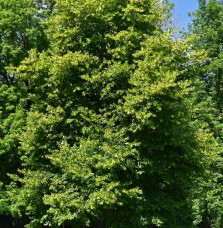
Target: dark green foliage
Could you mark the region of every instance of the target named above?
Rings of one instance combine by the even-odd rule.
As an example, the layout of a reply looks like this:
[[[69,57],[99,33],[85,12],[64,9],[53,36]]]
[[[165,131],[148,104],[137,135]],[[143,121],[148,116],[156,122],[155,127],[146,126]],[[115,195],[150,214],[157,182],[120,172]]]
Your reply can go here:
[[[205,49],[207,53],[207,60],[203,63],[204,67],[206,64],[206,72],[201,75],[201,79],[205,81],[205,86],[208,93],[211,93],[214,100],[215,101],[220,112],[222,112],[222,98],[223,100],[222,93],[222,51],[223,31],[222,27],[223,11],[223,6],[222,1],[216,0],[211,0],[207,2],[205,1],[200,1],[199,5],[199,9],[193,14],[194,18],[193,21],[193,25],[191,31],[199,37],[197,41],[194,46],[195,47],[201,49]]]
[[[18,151],[19,140],[19,136],[21,133],[24,126],[25,121],[25,117],[24,108],[26,104],[26,100],[23,98],[25,94],[22,94],[21,86],[13,86],[9,87],[6,85],[2,85],[0,88],[0,105],[1,109],[0,111],[1,115],[0,122],[0,127],[1,137],[0,142],[1,170],[0,181],[6,183],[10,180],[6,175],[11,172],[15,172],[18,167],[20,161]]]
[[[44,29],[44,24],[50,10],[42,7],[47,3],[25,0],[18,1],[12,0],[0,1],[0,168],[0,183],[1,187],[0,200],[0,208],[1,214],[8,213],[8,203],[9,199],[6,191],[6,187],[10,182],[9,173],[16,173],[21,164],[20,158],[22,155],[19,151],[19,139],[26,124],[26,120],[27,112],[30,108],[30,99],[27,99],[27,89],[25,88],[29,82],[27,81],[19,81],[16,77],[16,69],[23,59],[28,56],[28,53],[33,47],[40,51],[47,48],[48,44]]]
[[[1,10],[0,19],[0,58],[0,74],[2,82],[8,84],[14,80],[14,76],[10,72],[8,69],[10,65],[18,66],[22,60],[26,57],[29,50],[36,48],[40,51],[46,48],[48,44],[43,25],[41,22],[44,18],[41,17],[45,16],[41,13],[40,4],[33,0],[2,0],[0,3],[0,12]]]
[[[197,35],[197,40],[193,46],[194,49],[205,49],[207,57],[205,61],[203,61],[201,70],[199,74],[196,92],[194,93],[192,102],[196,108],[194,113],[195,123],[200,125],[200,127],[211,133],[216,143],[218,154],[212,162],[206,177],[198,182],[198,186],[195,191],[197,194],[195,201],[194,209],[197,221],[205,220],[214,227],[219,227],[223,209],[223,203],[222,170],[222,152],[223,134],[222,111],[222,51],[223,31],[222,27],[223,11],[223,5],[222,1],[216,0],[210,0],[208,1],[199,1],[199,8],[193,15],[193,23],[191,28],[191,32]]]

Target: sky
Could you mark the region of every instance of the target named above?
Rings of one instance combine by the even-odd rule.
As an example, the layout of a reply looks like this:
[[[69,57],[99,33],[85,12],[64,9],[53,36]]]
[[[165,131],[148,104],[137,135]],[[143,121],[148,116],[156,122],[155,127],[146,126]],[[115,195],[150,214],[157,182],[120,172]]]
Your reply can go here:
[[[187,28],[187,24],[191,22],[191,19],[187,15],[188,12],[192,12],[196,10],[198,7],[198,0],[170,0],[170,2],[175,4],[175,15],[174,17],[176,21],[177,26],[179,26],[181,28]]]

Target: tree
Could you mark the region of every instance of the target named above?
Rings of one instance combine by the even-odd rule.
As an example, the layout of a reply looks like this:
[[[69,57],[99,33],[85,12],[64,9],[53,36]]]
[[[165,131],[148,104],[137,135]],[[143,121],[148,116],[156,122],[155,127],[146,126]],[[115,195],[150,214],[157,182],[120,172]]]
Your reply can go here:
[[[0,199],[0,215],[7,214],[9,213],[8,197],[6,187],[11,181],[8,175],[10,173],[15,173],[20,166],[21,162],[20,159],[21,155],[18,150],[19,144],[19,138],[23,129],[26,124],[26,112],[30,107],[30,101],[27,97],[28,92],[26,88],[28,85],[28,81],[19,82],[15,76],[15,68],[19,65],[22,60],[28,56],[28,52],[33,48],[36,48],[40,52],[48,47],[48,41],[44,30],[45,26],[44,23],[50,13],[49,5],[51,7],[50,1],[45,1],[45,4],[41,1],[27,0],[22,0],[18,1],[12,0],[1,0],[0,3],[0,164],[1,168],[0,175],[0,184],[1,188]]]
[[[193,15],[193,21],[191,29],[191,33],[196,34],[198,38],[194,44],[192,49],[205,49],[206,51],[207,59],[202,62],[198,79],[197,90],[193,96],[196,98],[192,101],[195,107],[196,105],[195,114],[195,122],[200,122],[200,127],[211,133],[216,144],[218,144],[217,149],[219,155],[213,160],[205,179],[201,180],[198,184],[198,187],[196,191],[198,195],[195,201],[194,207],[197,220],[208,224],[212,227],[219,227],[222,211],[222,204],[223,200],[222,189],[222,141],[223,137],[222,112],[222,48],[223,31],[221,25],[223,8],[222,1],[216,0],[211,0],[209,1],[199,1],[199,8]]]
[[[28,51],[36,47],[39,51],[43,50],[47,47],[48,43],[44,30],[44,27],[41,21],[44,17],[45,12],[42,13],[40,1],[30,0],[22,0],[18,1],[12,0],[5,1],[0,1],[0,9],[1,13],[0,20],[0,34],[1,32],[0,41],[0,50],[1,56],[0,61],[1,71],[0,73],[2,82],[8,84],[14,79],[13,75],[8,70],[9,66],[12,65],[17,67],[24,58],[27,57]]]
[[[93,227],[100,223],[110,227],[150,227],[154,226],[171,227],[192,227],[190,216],[192,203],[190,199],[193,183],[205,168],[208,153],[213,147],[208,141],[208,136],[202,131],[198,131],[196,126],[191,124],[192,110],[189,98],[193,80],[202,59],[199,52],[189,52],[191,48],[190,41],[186,42],[172,39],[171,31],[163,31],[163,22],[170,9],[168,4],[164,5],[155,0],[132,1],[122,0],[104,1],[94,0],[81,1],[57,0],[54,16],[49,19],[47,29],[51,47],[46,51],[32,50],[29,55],[18,68],[17,77],[24,81],[28,81],[29,96],[32,102],[31,108],[28,113],[27,126],[21,137],[21,149],[23,168],[13,177],[16,184],[22,186],[9,192],[13,209],[20,213],[27,213],[31,220],[29,227],[40,227],[44,225],[54,227],[69,224],[75,227],[82,225]]]
[[[191,32],[199,36],[199,38],[195,45],[198,48],[207,50],[208,59],[203,63],[207,68],[206,74],[200,76],[204,80],[206,85],[207,92],[212,95],[215,101],[220,112],[222,112],[222,87],[221,89],[222,83],[222,62],[221,64],[222,58],[222,47],[223,31],[221,25],[222,16],[223,8],[222,1],[216,0],[211,0],[207,2],[205,1],[199,1],[199,8],[193,15],[194,19],[193,20],[193,24]]]

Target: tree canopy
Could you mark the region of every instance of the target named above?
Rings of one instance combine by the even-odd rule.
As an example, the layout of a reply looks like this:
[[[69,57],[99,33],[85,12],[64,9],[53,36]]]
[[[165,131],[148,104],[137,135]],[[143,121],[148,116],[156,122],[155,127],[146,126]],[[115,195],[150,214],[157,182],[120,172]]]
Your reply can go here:
[[[222,207],[222,163],[221,62],[220,42],[222,5],[221,1],[200,2],[199,9],[195,12],[190,34],[185,38],[173,39],[173,29],[167,27],[171,16],[172,5],[167,1],[151,0],[59,0],[53,1],[21,0],[17,1],[8,0],[0,2],[0,28],[1,33],[0,46],[1,81],[0,88],[0,154],[1,158],[0,193],[0,215],[10,215],[15,219],[28,221],[27,226],[31,228],[52,227],[102,227],[115,228],[140,227],[191,228],[200,223],[217,227],[220,222]],[[210,34],[209,38],[202,34]],[[215,45],[210,47],[214,39]]]

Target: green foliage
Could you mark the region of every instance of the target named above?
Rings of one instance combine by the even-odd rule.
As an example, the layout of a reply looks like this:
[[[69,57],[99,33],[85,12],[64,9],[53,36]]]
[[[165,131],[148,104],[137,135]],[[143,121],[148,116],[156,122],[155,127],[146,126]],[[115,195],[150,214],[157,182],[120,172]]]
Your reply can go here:
[[[169,18],[172,5],[166,1],[152,0],[58,0],[54,1],[30,0],[0,0],[0,74],[1,78],[0,91],[0,214],[10,214],[15,218],[26,215],[30,220],[26,227],[37,228],[46,226],[59,227],[69,225],[73,227],[97,227],[101,223],[113,228],[143,227],[188,228],[194,227],[206,216],[214,225],[221,214],[222,208],[222,168],[221,145],[222,141],[221,92],[221,36],[220,21],[222,4],[218,1],[200,2],[200,8],[195,14],[193,33],[208,34],[207,38],[202,35],[198,38],[191,36],[186,40],[174,40],[172,31],[166,28],[166,22]],[[215,44],[210,48],[210,42]]]
[[[8,202],[8,196],[6,192],[6,187],[10,182],[9,173],[15,173],[21,164],[20,156],[22,155],[19,151],[19,138],[26,123],[26,112],[30,107],[30,99],[27,100],[27,90],[24,86],[28,84],[28,81],[18,81],[16,78],[15,69],[24,58],[28,56],[28,51],[35,47],[40,51],[48,47],[48,42],[44,30],[44,22],[49,14],[49,9],[44,9],[43,4],[46,6],[49,1],[45,3],[40,1],[26,0],[17,1],[13,0],[5,0],[0,2],[0,164],[1,168],[0,173],[1,192],[0,197],[1,202],[0,207],[1,214],[7,213],[9,205],[5,206],[6,202]]]
[[[7,173],[16,173],[17,169],[20,165],[20,155],[18,151],[19,141],[19,137],[25,124],[25,111],[26,99],[24,98],[26,93],[21,89],[21,85],[14,85],[9,87],[4,84],[0,86],[0,164],[1,168],[0,173],[0,182],[1,186],[0,191],[0,214],[5,214],[8,210],[8,197],[6,191],[6,185],[10,183],[10,179]]]
[[[196,91],[194,93],[192,101],[195,107],[194,112],[194,123],[199,124],[199,127],[212,134],[212,144],[215,144],[217,155],[210,161],[210,165],[204,179],[202,179],[198,182],[198,186],[195,190],[196,194],[194,208],[194,212],[198,222],[206,220],[213,227],[219,227],[223,209],[222,180],[222,143],[223,136],[222,113],[222,53],[222,46],[223,32],[221,23],[223,14],[222,15],[223,9],[222,1],[216,0],[207,1],[199,1],[199,8],[193,15],[193,23],[190,31],[197,35],[198,39],[193,45],[193,49],[205,49],[207,58],[201,65],[202,69],[199,74]]]
[[[7,85],[1,85],[0,90],[0,108],[1,106],[0,113],[0,129],[1,135],[0,142],[1,170],[0,181],[7,183],[9,179],[6,174],[10,172],[15,172],[18,166],[19,162],[18,146],[19,144],[19,133],[20,135],[25,123],[25,118],[24,107],[26,103],[24,97],[23,91],[19,88],[19,85],[15,86],[8,87]]]
[[[199,8],[193,15],[194,17],[191,32],[198,35],[198,39],[193,48],[205,49],[207,53],[208,59],[203,63],[204,67],[206,64],[206,73],[201,75],[201,79],[205,81],[206,90],[210,93],[212,93],[212,96],[214,99],[220,112],[222,112],[222,53],[222,49],[223,31],[221,23],[223,16],[222,11],[223,13],[223,8],[222,1],[216,0],[211,0],[207,2],[205,1],[200,1]]]
[[[1,56],[0,65],[1,71],[0,69],[1,81],[8,84],[15,79],[8,69],[10,65],[18,66],[23,59],[27,56],[27,52],[33,48],[36,48],[40,51],[47,47],[48,44],[44,30],[44,27],[41,21],[44,14],[40,8],[41,4],[33,0],[1,0],[0,3],[0,43],[0,50]]]
[[[29,96],[32,102],[32,107],[28,114],[26,130],[22,133],[21,148],[23,168],[13,177],[16,182],[20,182],[22,186],[10,194],[14,209],[28,214],[31,220],[29,227],[48,225],[52,227],[69,224],[77,227],[82,224],[89,226],[98,221],[104,221],[108,227],[149,227],[153,225],[164,227],[193,227],[190,222],[191,206],[191,191],[194,187],[194,182],[203,173],[209,158],[208,154],[212,149],[207,140],[208,136],[205,132],[197,130],[197,125],[191,124],[192,110],[190,96],[196,70],[202,60],[202,53],[196,52],[187,53],[191,50],[190,40],[185,41],[172,40],[170,31],[162,31],[164,16],[168,6],[160,5],[158,1],[147,0],[143,1],[66,1],[56,1],[55,14],[48,22],[50,50],[40,53],[34,49],[18,68],[17,74],[21,81],[29,81]]]

